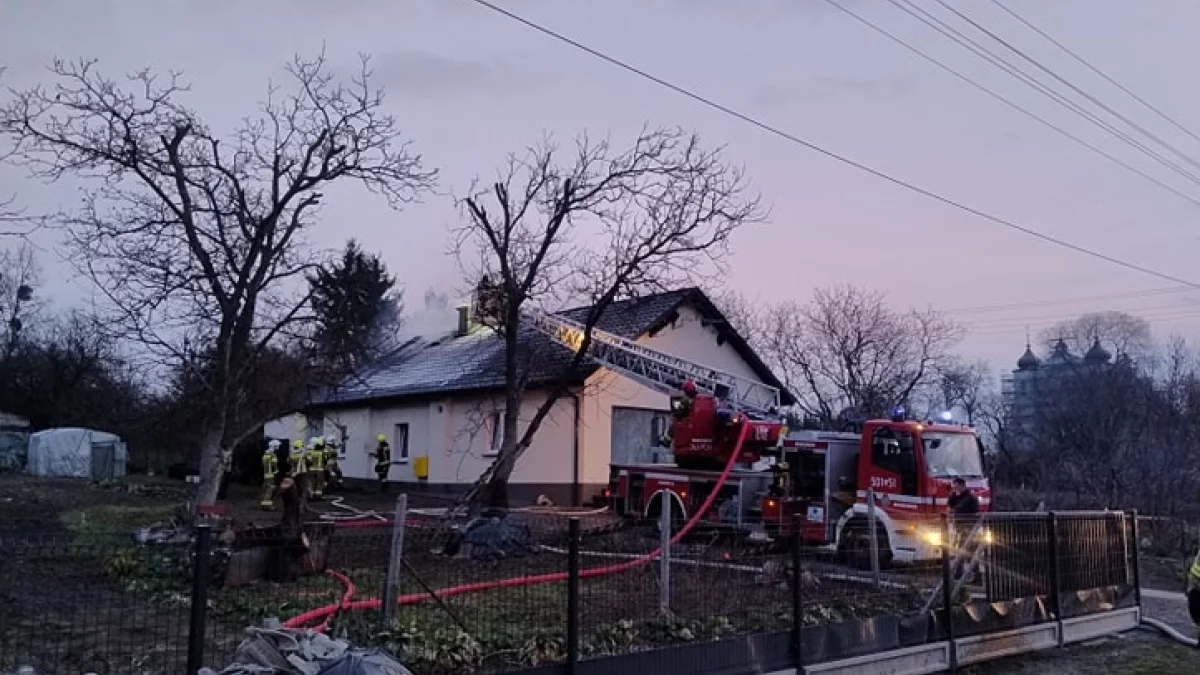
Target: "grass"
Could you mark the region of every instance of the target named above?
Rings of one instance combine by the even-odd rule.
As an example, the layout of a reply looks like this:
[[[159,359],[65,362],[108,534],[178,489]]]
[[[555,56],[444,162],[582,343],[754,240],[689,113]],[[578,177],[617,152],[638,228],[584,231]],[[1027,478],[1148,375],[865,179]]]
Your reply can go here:
[[[1193,675],[1200,671],[1200,650],[1183,646],[1161,637],[1145,633],[1133,633],[1073,646],[1060,650],[1054,649],[1027,656],[1009,658],[960,669],[963,675],[1100,675]]]
[[[175,506],[170,504],[140,506],[98,505],[63,513],[60,517],[62,524],[73,536],[73,543],[81,546],[94,547],[131,542],[133,530],[170,519],[174,514]]]

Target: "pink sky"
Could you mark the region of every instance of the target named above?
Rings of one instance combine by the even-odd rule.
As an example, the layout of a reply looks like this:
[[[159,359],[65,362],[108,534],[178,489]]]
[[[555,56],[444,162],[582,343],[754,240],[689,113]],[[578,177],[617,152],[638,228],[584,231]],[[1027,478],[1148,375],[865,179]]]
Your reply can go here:
[[[765,301],[808,297],[814,286],[846,282],[885,290],[898,305],[934,305],[975,326],[962,350],[1007,369],[1022,352],[1025,331],[1086,310],[1121,309],[1145,314],[1159,334],[1197,332],[1196,293],[1141,294],[1170,285],[1038,242],[879,181],[656,87],[463,0],[329,2],[270,0],[251,2],[7,0],[0,7],[0,62],[10,67],[3,84],[20,87],[38,81],[51,57],[97,57],[110,73],[150,66],[182,69],[193,84],[192,104],[216,126],[230,126],[263,95],[266,82],[292,54],[326,49],[333,63],[350,65],[358,52],[371,52],[390,103],[430,165],[440,168],[445,193],[461,193],[474,175],[489,176],[506,154],[548,132],[567,137],[585,128],[628,140],[646,122],[696,128],[710,144],[726,144],[773,207],[771,221],[738,234],[730,286]],[[503,6],[804,138],[979,208],[1065,239],[1184,278],[1200,280],[1191,263],[1197,246],[1196,205],[1151,185],[939,71],[817,0],[720,2],[693,0],[611,0],[607,2],[512,0]],[[1200,4],[1186,0],[1127,3],[1114,0],[1010,1],[1009,5],[1192,129],[1200,129],[1197,95],[1185,65],[1200,62],[1193,26],[1200,25]],[[416,304],[426,287],[448,288],[457,283],[457,268],[445,255],[447,226],[459,217],[447,195],[434,196],[398,215],[377,199],[349,190],[329,195],[323,224],[312,232],[315,245],[336,248],[350,234],[383,255]],[[841,1],[1016,101],[1186,192],[1188,184],[922,26],[882,0]],[[1200,144],[1183,136],[982,0],[955,4],[1193,156]],[[69,206],[77,199],[72,185],[45,187],[3,168],[0,194],[14,192],[33,210]],[[49,293],[63,306],[91,298],[85,284],[66,280],[49,236],[42,237]],[[1003,312],[958,310],[1013,304]]]

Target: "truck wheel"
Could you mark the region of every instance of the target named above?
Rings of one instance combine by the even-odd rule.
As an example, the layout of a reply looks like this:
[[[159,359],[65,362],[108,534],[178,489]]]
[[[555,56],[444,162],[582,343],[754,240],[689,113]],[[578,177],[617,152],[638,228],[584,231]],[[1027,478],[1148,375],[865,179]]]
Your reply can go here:
[[[845,562],[851,566],[861,570],[871,570],[871,540],[867,523],[863,521],[855,520],[847,524],[839,549]],[[885,529],[877,523],[876,528],[876,537],[878,549],[880,569],[886,569],[890,567],[892,560],[892,554],[889,540]]]

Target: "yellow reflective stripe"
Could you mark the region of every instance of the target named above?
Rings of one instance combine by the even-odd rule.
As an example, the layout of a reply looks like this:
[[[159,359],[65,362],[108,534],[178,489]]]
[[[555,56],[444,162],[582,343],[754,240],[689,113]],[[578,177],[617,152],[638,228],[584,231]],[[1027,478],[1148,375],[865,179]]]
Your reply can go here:
[[[1198,561],[1193,563],[1190,569],[1190,576],[1200,581],[1200,561]]]

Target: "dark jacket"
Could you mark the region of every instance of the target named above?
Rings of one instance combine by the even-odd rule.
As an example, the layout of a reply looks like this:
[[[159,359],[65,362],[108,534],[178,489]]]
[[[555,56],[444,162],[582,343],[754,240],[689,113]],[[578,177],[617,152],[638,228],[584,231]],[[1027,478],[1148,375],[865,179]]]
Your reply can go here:
[[[948,500],[948,505],[952,514],[958,516],[974,515],[979,513],[980,509],[979,498],[968,489],[957,495],[951,495]]]

